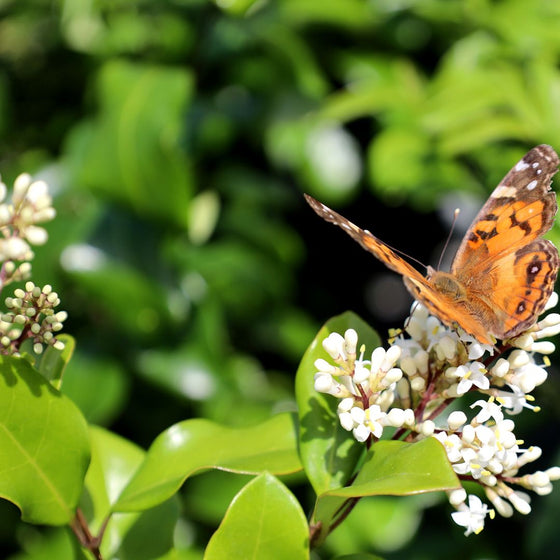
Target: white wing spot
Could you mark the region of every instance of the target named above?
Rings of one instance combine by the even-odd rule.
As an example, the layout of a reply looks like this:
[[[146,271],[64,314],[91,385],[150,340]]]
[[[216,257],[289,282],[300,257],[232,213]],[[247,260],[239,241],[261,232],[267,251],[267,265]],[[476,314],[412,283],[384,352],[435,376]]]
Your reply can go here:
[[[534,180],[529,183],[526,187],[528,190],[532,190],[537,186],[538,182],[537,180]]]
[[[514,169],[518,172],[526,169],[529,167],[529,163],[528,165],[522,158],[516,165]]]
[[[509,198],[514,197],[516,193],[516,188],[505,185],[499,185],[495,190],[492,196],[498,198]]]
[[[542,170],[541,169],[537,169],[536,173],[538,174],[536,175],[540,175],[542,172]]]
[[[537,168],[539,166],[539,162],[534,162],[532,165],[533,168]]]

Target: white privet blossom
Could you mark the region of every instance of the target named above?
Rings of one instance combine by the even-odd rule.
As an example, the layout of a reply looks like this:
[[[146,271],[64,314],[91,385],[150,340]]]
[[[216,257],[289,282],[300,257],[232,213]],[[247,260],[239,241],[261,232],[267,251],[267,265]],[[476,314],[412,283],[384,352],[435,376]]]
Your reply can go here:
[[[547,380],[548,355],[554,351],[554,344],[543,339],[560,333],[560,313],[550,313],[521,335],[493,346],[482,344],[460,329],[456,331],[446,327],[423,306],[415,301],[405,328],[392,338],[388,350],[378,346],[368,356],[363,345],[358,349],[358,334],[352,328],[342,334],[332,333],[322,342],[330,360],[320,359],[315,362],[315,390],[340,398],[337,410],[341,426],[352,433],[356,440],[370,444],[382,437],[385,427],[397,428],[397,436],[407,435],[407,442],[432,436],[442,443],[452,467],[461,478],[477,482],[482,488],[492,508],[461,488],[448,493],[449,501],[456,511],[452,515],[453,520],[465,529],[465,535],[478,534],[484,527],[486,517],[495,513],[508,517],[515,511],[527,515],[531,510],[530,497],[523,489],[542,495],[552,492],[552,481],[560,479],[560,466],[520,476],[519,469],[541,457],[541,448],[525,445],[516,435],[512,417],[527,409],[537,412],[541,409],[533,403],[532,391]],[[442,410],[465,394],[475,392],[482,396],[467,411],[455,410],[445,418]],[[550,310],[558,301],[558,294],[553,294],[544,311]]]
[[[34,255],[30,245],[43,245],[48,239],[47,231],[38,224],[54,219],[55,214],[48,186],[43,180],[33,180],[29,174],[21,174],[15,180],[10,200],[6,186],[0,179],[0,290],[11,282],[27,280],[31,273],[31,261]],[[40,354],[46,346],[52,346],[61,351],[64,347],[63,342],[57,339],[56,334],[60,332],[67,315],[65,311],[54,309],[61,303],[58,295],[50,285],[38,286],[28,280],[23,287],[15,290],[12,296],[5,298],[6,311],[0,314],[0,354],[19,355],[20,346],[24,340],[31,340],[34,353]]]
[[[42,245],[47,242],[48,236],[46,230],[37,224],[52,220],[57,215],[52,205],[52,198],[49,193],[48,185],[44,181],[38,180],[34,181],[29,174],[25,173],[18,176],[14,183],[11,199],[7,199],[8,189],[0,179],[0,262],[9,263],[15,261],[30,261],[34,257],[30,245]],[[23,273],[19,279],[29,276]],[[16,266],[12,265],[15,273]]]

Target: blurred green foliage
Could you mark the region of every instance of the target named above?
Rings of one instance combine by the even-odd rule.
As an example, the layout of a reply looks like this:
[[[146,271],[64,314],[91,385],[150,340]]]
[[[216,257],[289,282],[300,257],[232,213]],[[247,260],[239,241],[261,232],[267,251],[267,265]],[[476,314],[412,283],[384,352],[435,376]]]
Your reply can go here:
[[[295,410],[292,385],[297,363],[323,320],[354,305],[364,306],[375,265],[306,209],[300,194],[305,191],[364,219],[365,227],[408,239],[420,258],[445,235],[433,218],[448,193],[462,190],[479,203],[526,149],[543,142],[560,148],[560,2],[541,0],[528,4],[525,0],[279,0],[43,1],[0,1],[0,169],[7,184],[23,170],[47,180],[54,190],[58,217],[49,227],[49,245],[36,251],[34,282],[53,284],[70,316],[66,330],[78,339],[65,379],[65,390],[88,418],[145,447],[172,422],[198,416],[236,426],[248,425],[279,411]],[[377,535],[370,546],[392,558],[545,557],[558,546],[557,530],[549,524],[538,540],[528,537],[558,497],[537,498],[535,511],[523,525],[518,518],[491,524],[483,535],[465,540],[456,527],[448,531],[447,510],[428,514],[407,549]],[[21,525],[14,507],[2,503],[1,556],[30,559],[68,544],[64,537]],[[206,516],[203,500],[197,500],[197,511],[184,510],[181,535],[185,558],[198,558],[216,524],[211,495]],[[560,414],[554,411],[559,382],[553,378],[542,403],[557,426]],[[528,428],[550,455],[557,441],[536,423]],[[368,534],[368,515],[363,516],[361,534]],[[502,528],[511,542],[504,546]]]

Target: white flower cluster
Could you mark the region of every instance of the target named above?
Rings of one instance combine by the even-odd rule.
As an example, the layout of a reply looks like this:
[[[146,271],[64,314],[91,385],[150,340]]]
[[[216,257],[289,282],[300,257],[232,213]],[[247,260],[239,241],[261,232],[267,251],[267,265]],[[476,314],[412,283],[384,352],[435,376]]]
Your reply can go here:
[[[47,183],[43,181],[33,181],[29,174],[21,174],[15,179],[11,200],[6,200],[7,190],[5,183],[0,180],[0,290],[9,283],[29,279],[31,272],[31,261],[34,255],[30,245],[43,245],[48,239],[47,231],[37,224],[54,219],[55,213]],[[27,281],[24,289],[19,288],[14,291],[14,297],[6,297],[5,303],[8,310],[0,315],[0,354],[19,355],[21,345],[26,340],[31,340],[33,350],[37,355],[42,352],[45,344],[60,350],[64,349],[64,344],[56,338],[56,333],[61,330],[67,315],[65,311],[54,311],[60,303],[58,295],[49,284],[39,288],[33,282]]]
[[[396,393],[396,386],[402,377],[402,370],[394,366],[402,353],[398,346],[392,346],[386,351],[380,346],[373,351],[370,360],[363,360],[364,348],[361,348],[359,358],[356,357],[357,332],[351,329],[346,331],[344,337],[337,333],[331,333],[323,342],[323,346],[337,366],[333,365],[322,359],[316,360],[315,366],[318,370],[314,377],[315,389],[320,392],[328,393],[341,398],[338,408],[339,418],[342,426],[353,434],[358,441],[364,442],[372,435],[376,438],[380,438],[385,426],[401,427],[414,425],[414,413],[410,408],[405,410],[392,406]]]
[[[491,399],[487,401],[479,400],[470,407],[481,407],[479,412],[468,424],[466,415],[461,411],[452,412],[447,419],[448,429],[439,431],[433,436],[443,444],[454,471],[459,475],[464,475],[481,484],[488,498],[500,515],[510,517],[513,513],[513,508],[523,514],[531,512],[530,497],[527,493],[512,489],[510,485],[515,484],[531,490],[540,495],[545,495],[552,491],[552,481],[560,479],[560,467],[555,467],[519,477],[518,472],[521,467],[541,457],[542,450],[536,446],[531,446],[525,449],[521,448],[521,443],[514,434],[515,424],[513,420],[504,418],[502,407]],[[473,496],[469,496],[469,506],[466,505],[467,493],[461,489],[448,493],[450,503],[458,509],[452,516],[456,523],[465,527],[467,535],[473,532],[478,533],[484,528],[484,522],[479,503],[475,500],[471,506]],[[492,512],[484,505],[483,509],[487,513]]]
[[[481,344],[465,333],[447,328],[416,301],[405,328],[393,338],[389,349],[375,348],[369,360],[363,360],[364,348],[356,355],[358,337],[356,331],[348,330],[343,336],[333,332],[322,343],[334,364],[322,359],[316,360],[315,390],[339,397],[338,414],[341,425],[359,441],[371,443],[382,436],[385,426],[398,427],[397,436],[407,435],[407,442],[433,436],[443,444],[452,467],[462,479],[478,482],[497,512],[503,516],[511,516],[514,509],[525,514],[530,512],[529,495],[510,486],[516,485],[542,495],[552,491],[552,481],[560,479],[560,466],[518,477],[518,469],[540,457],[541,449],[535,446],[524,448],[514,433],[515,423],[503,414],[516,415],[526,408],[538,411],[530,392],[547,379],[548,354],[554,352],[554,344],[541,339],[560,333],[560,314],[551,313],[515,339],[499,342],[495,347]],[[449,501],[457,510],[452,516],[455,522],[466,529],[465,534],[478,533],[483,529],[486,516],[495,514],[480,499],[460,489],[449,493]],[[445,419],[444,410],[459,397],[473,391],[483,394],[486,399],[477,401],[470,407],[480,409],[469,422],[463,411],[454,411]],[[552,295],[546,309],[552,308],[558,301],[557,293]]]
[[[52,199],[48,191],[48,185],[43,181],[33,181],[29,174],[21,174],[15,179],[11,200],[6,202],[7,190],[6,185],[0,181],[0,230],[2,234],[0,238],[0,261],[6,262],[31,260],[34,256],[29,245],[43,245],[47,240],[47,231],[36,224],[52,220],[55,216],[55,211],[52,205]],[[15,265],[11,267],[15,270]]]

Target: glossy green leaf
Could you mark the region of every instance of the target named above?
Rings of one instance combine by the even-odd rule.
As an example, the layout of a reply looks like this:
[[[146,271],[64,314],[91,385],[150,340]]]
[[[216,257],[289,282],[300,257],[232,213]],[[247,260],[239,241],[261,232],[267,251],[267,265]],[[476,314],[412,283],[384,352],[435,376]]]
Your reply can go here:
[[[322,346],[322,342],[332,331],[342,334],[351,327],[357,331],[359,338],[358,345],[366,344],[366,352],[371,352],[379,343],[379,337],[365,322],[352,312],[347,312],[329,320],[321,329],[309,347],[300,363],[296,377],[296,397],[299,409],[300,427],[300,453],[305,470],[316,493],[320,494],[330,489],[339,487],[345,484],[354,470],[357,462],[364,451],[365,447],[354,440],[351,435],[341,427],[336,412],[338,402],[335,397],[317,393],[314,388],[315,361],[320,358],[331,360]]]
[[[276,560],[304,560],[309,558],[308,528],[305,516],[297,499],[280,481],[266,472],[248,483],[237,495],[232,502],[220,526],[209,542],[204,558],[208,560],[237,560],[274,558]]]
[[[81,507],[88,521],[91,531],[96,534],[106,518],[111,512],[111,506],[117,500],[120,493],[144,459],[145,452],[136,445],[117,435],[98,427],[92,426],[90,430],[92,457],[85,481],[85,493],[81,500]],[[104,555],[114,551],[115,547],[122,541],[122,537],[138,517],[136,512],[114,516],[107,527],[103,543],[103,549]]]
[[[94,534],[98,533],[104,521],[111,513],[111,507],[144,459],[145,452],[129,441],[101,428],[95,427],[90,429],[92,446],[92,460],[86,478],[85,493],[80,503],[90,528]],[[179,514],[178,504],[173,500],[169,500],[148,511],[140,513],[118,513],[111,516],[104,533],[101,550],[104,558],[118,557],[123,560],[141,560],[159,557],[169,551],[173,544],[172,535]],[[158,534],[158,539],[153,539],[154,534]]]
[[[355,497],[377,495],[407,495],[426,492],[448,490],[460,487],[460,483],[448,460],[443,446],[434,438],[427,438],[416,443],[406,443],[398,441],[379,441],[373,445],[356,478],[351,486],[328,491],[327,495],[336,496]]]
[[[75,347],[75,339],[69,335],[65,334],[57,335],[58,340],[64,343],[64,349],[60,351],[49,345],[45,350],[38,365],[38,369],[51,383],[56,389],[60,389],[65,369],[72,357]]]
[[[378,495],[392,495],[401,496],[427,492],[448,490],[459,487],[460,483],[449,462],[441,444],[433,438],[428,438],[417,443],[412,444],[399,441],[380,441],[375,443],[368,453],[352,485],[330,490],[319,496],[313,515],[314,523],[319,523],[321,528],[316,540],[320,542],[328,535],[328,529],[340,508],[348,498]]]
[[[297,454],[294,418],[289,414],[280,414],[259,425],[247,428],[228,428],[203,419],[187,420],[174,425],[158,436],[148,451],[146,459],[120,497],[112,510],[117,511],[135,511],[151,507],[165,500],[176,492],[187,477],[203,469],[214,468],[242,473],[259,473],[266,471],[278,474],[294,473],[302,468]]]
[[[81,494],[83,482],[90,456],[88,435],[85,420],[76,406],[59,392],[23,359],[0,357],[0,465],[0,495],[18,506],[25,522],[55,525],[69,523]]]

